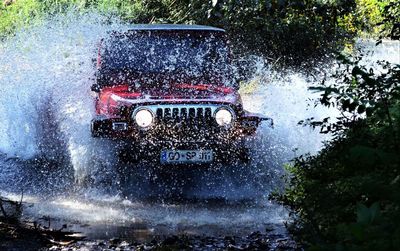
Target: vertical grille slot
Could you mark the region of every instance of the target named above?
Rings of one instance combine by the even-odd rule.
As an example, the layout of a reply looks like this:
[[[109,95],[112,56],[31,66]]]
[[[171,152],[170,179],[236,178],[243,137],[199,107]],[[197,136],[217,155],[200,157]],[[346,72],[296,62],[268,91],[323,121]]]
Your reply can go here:
[[[204,116],[203,112],[203,108],[197,108],[197,117],[199,120],[203,120]]]
[[[205,116],[206,120],[207,120],[211,119],[212,115],[212,113],[211,108],[205,108]]]
[[[156,112],[156,116],[157,120],[162,120],[163,116],[163,109],[161,108],[157,108]]]
[[[182,121],[186,121],[188,117],[187,110],[187,108],[181,108],[181,119]]]
[[[179,109],[177,108],[173,108],[172,111],[172,118],[174,119],[178,119],[180,117],[179,114]]]
[[[189,117],[190,119],[194,119],[196,115],[196,113],[195,108],[189,108]]]
[[[171,115],[171,109],[169,108],[165,108],[164,111],[164,119],[172,118],[171,117],[172,113]]]
[[[211,108],[205,108],[204,118],[205,124],[206,126],[210,126],[212,122],[212,112]]]
[[[172,111],[172,120],[175,124],[180,122],[180,119],[179,108],[173,108]]]

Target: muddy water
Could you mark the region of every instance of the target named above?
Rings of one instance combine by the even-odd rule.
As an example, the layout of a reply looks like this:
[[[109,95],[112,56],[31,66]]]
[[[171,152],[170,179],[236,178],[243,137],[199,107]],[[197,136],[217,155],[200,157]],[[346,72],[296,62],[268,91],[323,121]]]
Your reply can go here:
[[[209,235],[213,236],[226,235],[247,235],[254,231],[260,231],[264,232],[268,229],[275,233],[284,234],[285,230],[282,223],[286,220],[287,214],[283,208],[268,201],[266,197],[268,193],[262,188],[263,184],[257,184],[253,181],[243,180],[243,175],[233,176],[231,167],[220,168],[219,173],[214,170],[198,170],[194,175],[191,171],[180,175],[180,179],[197,177],[208,172],[212,173],[213,179],[199,177],[196,181],[190,180],[178,182],[173,178],[165,178],[159,177],[155,180],[142,181],[122,187],[110,184],[105,180],[94,187],[76,187],[72,179],[63,176],[62,172],[47,170],[40,170],[40,167],[32,167],[23,162],[1,159],[2,173],[0,183],[2,190],[2,195],[18,200],[23,191],[25,204],[23,219],[31,221],[36,221],[46,226],[50,224],[52,228],[60,228],[63,224],[68,224],[68,229],[81,232],[91,239],[125,238],[129,240],[149,240],[155,236],[177,234]],[[138,186],[142,187],[141,192],[137,193]],[[232,175],[227,182],[226,175]],[[253,182],[253,184],[241,184],[240,181],[246,183]],[[228,185],[220,185],[223,181]]]

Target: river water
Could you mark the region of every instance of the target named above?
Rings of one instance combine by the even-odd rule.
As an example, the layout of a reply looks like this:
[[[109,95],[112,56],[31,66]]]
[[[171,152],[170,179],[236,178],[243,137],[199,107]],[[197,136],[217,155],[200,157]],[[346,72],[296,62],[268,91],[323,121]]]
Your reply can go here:
[[[159,172],[157,167],[144,164],[128,167],[135,170],[128,184],[121,184],[115,169],[117,162],[110,141],[90,138],[89,123],[94,113],[92,99],[89,91],[94,72],[92,59],[96,57],[97,42],[110,30],[128,28],[117,20],[107,21],[102,17],[94,14],[78,16],[71,14],[66,17],[55,18],[31,29],[18,32],[16,36],[0,43],[0,195],[18,200],[23,192],[26,204],[23,214],[24,219],[46,225],[50,217],[52,227],[57,228],[65,224],[69,229],[82,232],[92,239],[112,238],[116,237],[138,240],[147,240],[153,236],[185,233],[200,235],[246,235],[254,231],[270,231],[275,234],[286,236],[284,222],[288,221],[288,212],[281,206],[269,201],[268,196],[271,192],[282,189],[283,165],[296,156],[307,153],[316,153],[328,138],[309,128],[298,126],[298,121],[309,117],[320,118],[336,115],[336,111],[314,106],[312,101],[319,96],[306,90],[308,86],[316,81],[296,72],[283,76],[271,70],[267,61],[253,56],[255,68],[252,79],[260,84],[252,93],[243,95],[244,106],[249,111],[262,113],[274,119],[274,128],[263,124],[251,145],[253,159],[247,164],[218,165],[202,169],[171,170]],[[364,41],[358,43],[368,54],[368,60],[383,59],[399,63],[400,51],[398,43],[386,42],[376,48],[372,42]],[[77,185],[76,180],[89,176],[92,180]],[[39,157],[41,161],[33,161]]]

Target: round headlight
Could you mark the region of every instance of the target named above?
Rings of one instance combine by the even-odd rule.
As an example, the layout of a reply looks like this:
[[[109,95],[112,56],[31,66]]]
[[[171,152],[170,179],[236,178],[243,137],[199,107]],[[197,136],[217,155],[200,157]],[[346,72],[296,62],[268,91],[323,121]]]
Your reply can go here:
[[[142,128],[146,128],[150,126],[153,122],[154,118],[153,119],[153,115],[149,110],[145,109],[141,109],[143,110],[139,110],[135,115],[135,118],[134,118],[137,125]]]
[[[231,124],[233,120],[233,115],[231,111],[225,108],[220,108],[215,114],[215,118],[218,125],[223,126],[227,126]]]

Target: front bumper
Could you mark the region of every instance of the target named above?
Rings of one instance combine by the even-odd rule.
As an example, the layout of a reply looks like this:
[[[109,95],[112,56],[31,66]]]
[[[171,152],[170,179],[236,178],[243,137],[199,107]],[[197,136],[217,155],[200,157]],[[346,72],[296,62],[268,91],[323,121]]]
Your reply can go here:
[[[139,142],[158,142],[162,141],[171,142],[210,142],[214,141],[221,142],[240,139],[244,137],[251,136],[255,134],[258,127],[263,120],[270,120],[257,115],[249,114],[246,116],[241,117],[228,128],[223,128],[218,126],[214,122],[194,125],[171,122],[159,124],[149,129],[144,130],[136,126],[134,122],[130,120],[126,120],[118,118],[107,118],[99,116],[91,121],[91,132],[93,137],[101,137],[115,139],[127,139]]]
[[[215,162],[229,162],[233,160],[242,159],[247,161],[248,155],[246,154],[245,143],[247,139],[256,132],[257,128],[263,119],[259,116],[247,113],[247,116],[243,116],[237,119],[230,127],[226,128],[221,127],[213,123],[196,123],[194,126],[190,123],[177,123],[173,121],[166,123],[159,123],[145,131],[141,129],[132,121],[115,118],[109,118],[99,117],[93,120],[91,128],[93,137],[103,137],[113,139],[119,142],[120,149],[119,152],[120,159],[126,159],[127,161],[138,160],[160,161],[160,154],[165,150],[212,150],[215,158]]]

